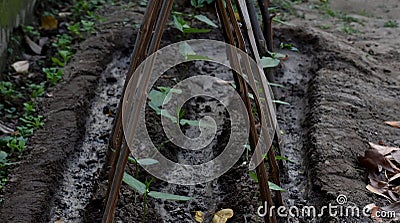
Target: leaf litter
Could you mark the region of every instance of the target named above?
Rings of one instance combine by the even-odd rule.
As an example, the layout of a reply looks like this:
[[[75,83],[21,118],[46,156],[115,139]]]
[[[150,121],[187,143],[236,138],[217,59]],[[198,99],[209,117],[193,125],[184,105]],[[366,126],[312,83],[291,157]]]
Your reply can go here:
[[[369,144],[371,148],[365,151],[364,156],[358,156],[357,158],[359,163],[369,171],[368,177],[370,182],[366,187],[367,190],[388,200],[390,204],[383,207],[379,207],[374,204],[369,204],[370,208],[371,218],[376,222],[384,222],[385,219],[381,218],[377,215],[378,211],[396,212],[396,220],[400,219],[400,148],[396,147],[387,146],[383,143],[376,144],[371,142]],[[396,127],[392,122],[384,122],[387,124]]]
[[[388,121],[384,122],[388,125],[389,125],[396,128],[400,128],[400,121]]]

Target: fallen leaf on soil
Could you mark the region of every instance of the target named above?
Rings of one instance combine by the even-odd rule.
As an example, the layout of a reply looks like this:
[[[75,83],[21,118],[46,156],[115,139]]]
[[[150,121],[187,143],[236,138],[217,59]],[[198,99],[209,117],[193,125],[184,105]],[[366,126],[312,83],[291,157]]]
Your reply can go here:
[[[205,222],[204,221],[204,213],[200,211],[196,211],[195,213],[195,217],[194,217],[196,222],[201,223]]]
[[[72,13],[70,12],[61,12],[57,15],[60,16],[58,17],[65,18],[72,15]]]
[[[400,128],[400,121],[386,121],[385,123],[391,126],[396,128]]]
[[[389,161],[391,160],[386,159],[387,161],[393,169],[395,172],[393,173],[399,173],[400,171],[400,169],[394,164],[392,163],[394,162]]]
[[[387,193],[390,198],[394,201],[397,202],[398,201],[398,197],[390,190],[388,190]]]
[[[366,188],[368,190],[371,192],[383,197],[384,197],[389,200],[391,200],[391,198],[384,194],[383,194],[385,191],[385,189],[379,189],[375,188],[370,185],[367,185]]]
[[[388,146],[383,142],[385,141],[380,140],[379,139],[378,144],[382,146]]]
[[[39,46],[43,47],[48,41],[50,39],[47,37],[44,37],[40,38],[39,42]]]
[[[371,171],[376,172],[380,172],[382,168],[393,173],[395,173],[400,172],[400,170],[396,167],[386,158],[377,150],[373,149],[369,149],[365,151],[365,155],[363,156],[358,156],[357,158],[361,165],[362,165],[367,168]]]
[[[0,131],[6,134],[10,134],[10,133],[14,132],[14,130],[5,125],[0,122]]]
[[[396,202],[394,203],[393,203],[387,206],[383,207],[381,207],[381,209],[387,212],[394,212],[398,214],[400,213],[400,202]]]
[[[223,209],[215,213],[215,214],[212,220],[212,223],[226,223],[229,218],[233,217],[233,210],[231,209]]]
[[[370,185],[375,188],[382,189],[382,188],[387,189],[388,189],[388,182],[383,181],[375,179],[375,178],[370,177]]]
[[[394,151],[396,152],[392,152],[391,154],[394,160],[399,164],[400,164],[400,151]]]
[[[30,39],[28,36],[25,36],[25,39],[31,50],[36,54],[40,55],[42,50],[42,47],[41,47]]]
[[[397,151],[400,150],[400,148],[385,146],[378,145],[373,143],[369,142],[369,144],[371,147],[371,148],[375,149],[380,153],[385,156],[393,151]]]
[[[369,204],[364,207],[366,212],[368,213],[371,212],[374,207],[378,207],[374,204],[376,203],[373,203]]]
[[[45,30],[53,30],[58,28],[58,20],[52,16],[45,16],[41,18],[41,28]]]
[[[392,190],[393,192],[400,195],[400,186],[395,186],[397,187],[393,187]]]
[[[377,212],[381,209],[380,208],[376,206],[372,208],[371,213],[371,217],[374,221],[375,222],[379,222],[377,223],[383,222],[383,219],[379,217],[378,216]]]
[[[388,181],[390,182],[395,180],[399,178],[400,177],[400,173],[398,173],[396,174],[389,179]]]
[[[28,71],[29,69],[29,61],[25,60],[24,61],[20,61],[16,62],[11,65],[17,73],[23,73]]]

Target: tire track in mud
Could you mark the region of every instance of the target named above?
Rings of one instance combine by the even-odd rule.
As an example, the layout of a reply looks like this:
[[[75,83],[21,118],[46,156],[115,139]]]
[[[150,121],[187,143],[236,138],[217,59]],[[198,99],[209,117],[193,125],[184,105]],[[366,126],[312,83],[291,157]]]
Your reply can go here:
[[[124,83],[125,72],[129,63],[129,58],[121,58],[118,54],[114,60],[110,63],[102,74],[87,116],[84,139],[77,149],[76,149],[67,163],[66,171],[63,174],[63,180],[52,204],[51,217],[51,223],[60,220],[64,222],[81,222],[86,206],[93,194],[94,185],[105,163],[108,146],[108,138],[111,131],[113,118],[111,112],[117,108],[122,92],[122,87]]]
[[[278,122],[282,132],[281,132],[283,156],[289,159],[286,163],[284,171],[282,174],[282,187],[287,190],[283,195],[286,207],[295,206],[300,207],[307,204],[307,199],[305,195],[307,185],[306,168],[305,164],[306,160],[306,152],[305,154],[307,132],[306,125],[306,118],[310,108],[309,107],[308,94],[310,81],[313,76],[309,70],[312,65],[312,59],[303,53],[284,50],[279,53],[287,54],[290,58],[282,64],[282,68],[277,69],[276,76],[277,83],[283,85],[283,88],[275,88],[278,93],[279,100],[289,103],[291,105],[277,105]],[[302,221],[296,217],[288,217],[285,222],[289,222],[294,223]],[[289,42],[284,40],[284,36],[277,37],[283,42]]]

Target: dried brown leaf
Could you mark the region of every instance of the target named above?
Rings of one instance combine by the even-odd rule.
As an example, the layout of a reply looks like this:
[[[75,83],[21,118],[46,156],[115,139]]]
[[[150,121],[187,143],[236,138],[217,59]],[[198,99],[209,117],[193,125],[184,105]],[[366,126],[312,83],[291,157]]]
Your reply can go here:
[[[393,152],[394,151],[399,151],[400,149],[400,148],[385,146],[383,146],[369,142],[370,147],[376,150],[384,156],[385,156]]]
[[[390,178],[389,179],[388,181],[390,182],[395,180],[399,178],[400,178],[400,173],[398,173],[396,174]]]
[[[374,222],[378,223],[383,222],[383,219],[379,217],[378,216],[378,211],[380,211],[380,208],[378,207],[373,207],[371,211],[371,217],[374,221]]]
[[[400,121],[388,121],[384,122],[388,125],[389,125],[396,128],[400,128]]]
[[[16,62],[11,65],[17,73],[23,73],[28,71],[29,69],[29,61],[25,60],[24,61],[20,61]]]
[[[29,46],[32,51],[36,54],[40,55],[42,50],[42,47],[41,47],[33,41],[27,36],[25,36],[25,40]]]
[[[39,39],[39,46],[43,47],[47,42],[48,44],[49,38],[47,37],[43,37]]]
[[[381,180],[378,180],[375,178],[370,177],[369,180],[370,178],[370,185],[375,188],[382,189],[387,189],[389,188],[388,184],[389,183]]]
[[[390,190],[388,190],[387,193],[390,198],[394,201],[396,201],[394,202],[398,201],[398,197],[395,195],[397,194],[395,194]]]
[[[369,213],[371,212],[373,208],[377,207],[375,203],[370,203],[372,204],[369,204],[364,207],[366,212]]]
[[[385,158],[387,162],[391,167],[394,171],[391,172],[395,173],[399,173],[400,171],[400,169],[392,162],[388,159]]]
[[[383,210],[387,212],[391,212],[394,211],[396,213],[400,213],[400,202],[395,202],[387,206],[380,208]]]
[[[400,186],[395,186],[397,187],[393,187],[392,190],[393,192],[400,195]]]
[[[70,12],[61,12],[57,15],[62,18],[66,18],[72,15],[72,13]]]
[[[233,217],[233,210],[231,209],[223,209],[215,213],[215,214],[212,220],[212,223],[226,223],[229,218]]]
[[[201,223],[205,222],[204,221],[204,216],[205,216],[203,212],[199,211],[196,211],[195,213],[195,217],[194,217],[196,222]]]
[[[397,150],[397,151],[392,152],[391,154],[393,158],[396,162],[400,164],[400,151]]]
[[[41,28],[45,30],[53,30],[58,28],[58,20],[52,16],[45,16],[41,18]]]
[[[15,131],[11,128],[7,126],[0,122],[0,131],[6,134],[9,134],[14,132]]]
[[[385,190],[386,189],[381,189],[375,188],[370,185],[367,185],[366,188],[368,190],[371,192],[383,197],[389,200],[391,200],[391,198],[384,194]]]
[[[368,169],[373,172],[380,172],[382,168],[393,173],[395,173],[400,172],[400,169],[399,169],[379,152],[378,150],[373,149],[369,149],[365,151],[365,155],[363,156],[359,156],[357,157],[360,164]]]

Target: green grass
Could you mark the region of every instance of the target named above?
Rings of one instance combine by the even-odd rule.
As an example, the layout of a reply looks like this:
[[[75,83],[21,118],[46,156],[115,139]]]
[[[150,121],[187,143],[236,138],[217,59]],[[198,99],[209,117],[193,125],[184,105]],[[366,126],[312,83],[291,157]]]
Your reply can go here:
[[[399,26],[398,22],[393,20],[390,20],[384,23],[384,27],[391,28],[397,28]]]
[[[323,28],[325,30],[330,28],[330,26],[325,24],[324,24],[320,26],[322,30]]]
[[[345,24],[343,24],[342,27],[342,31],[347,34],[354,34],[359,32],[358,30],[354,29],[351,25]]]

